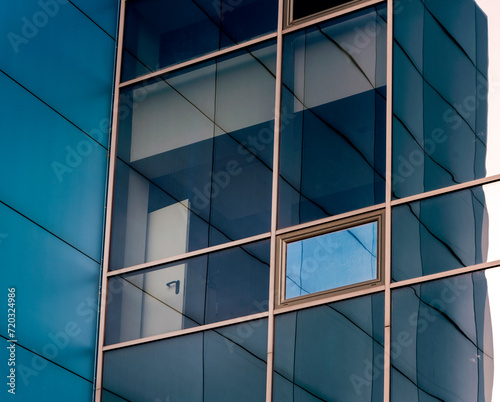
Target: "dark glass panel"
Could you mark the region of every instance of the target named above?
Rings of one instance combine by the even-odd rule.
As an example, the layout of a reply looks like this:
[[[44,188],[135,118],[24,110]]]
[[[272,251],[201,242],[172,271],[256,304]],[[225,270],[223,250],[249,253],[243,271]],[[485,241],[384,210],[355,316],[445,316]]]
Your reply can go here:
[[[394,290],[393,295],[392,318],[392,363],[391,386],[392,400],[419,401],[425,400],[468,401],[496,400],[492,397],[494,378],[493,374],[494,356],[494,329],[497,324],[498,299],[495,295],[499,290],[499,269],[493,269]]]
[[[269,294],[269,259],[270,249],[269,240],[188,259],[156,268],[113,277],[109,280],[106,343],[109,344],[127,341],[257,313],[267,311]]]
[[[125,50],[123,61],[122,81],[132,79],[149,71],[153,71],[219,50],[271,32],[276,30],[277,22],[278,0],[272,0],[200,0],[171,1],[158,0],[135,0],[127,2],[124,44]]]
[[[328,9],[334,7],[351,2],[353,0],[292,0],[293,4],[293,18],[294,20],[302,18]]]
[[[498,100],[491,90],[490,77],[496,75],[496,58],[487,57],[491,34],[496,37],[495,29],[490,20],[494,15],[486,15],[490,10],[479,1],[475,4],[473,0],[447,1],[414,1],[402,0],[395,15],[394,79],[393,188],[393,198],[400,198],[465,182],[500,172],[500,167],[492,157],[499,146],[486,135],[494,127],[495,119],[487,113]]]
[[[500,184],[496,183],[481,187],[477,187],[396,207],[393,210],[392,272],[393,282],[436,273],[500,259],[498,245],[500,241],[495,229],[497,227],[500,201]]]
[[[131,87],[121,93],[120,125],[111,262],[112,269],[135,265],[270,231],[273,152],[275,74],[268,66],[275,65],[275,44],[266,43],[164,76],[160,79]]]
[[[280,168],[279,226],[284,227],[325,217],[383,202],[385,187],[385,73],[386,37],[385,6],[373,8],[315,27],[285,37],[284,52],[281,153]],[[366,37],[361,43],[357,36],[360,29]]]
[[[266,384],[267,334],[267,320],[258,320],[205,332],[193,334],[111,351],[105,353],[104,370],[104,388],[116,396],[129,400],[215,401],[231,402],[235,401],[250,402],[265,400]]]
[[[276,317],[273,401],[287,402],[291,400],[306,401],[383,401],[383,382],[384,350],[383,345],[384,323],[383,294],[378,294],[291,313],[283,314]]]

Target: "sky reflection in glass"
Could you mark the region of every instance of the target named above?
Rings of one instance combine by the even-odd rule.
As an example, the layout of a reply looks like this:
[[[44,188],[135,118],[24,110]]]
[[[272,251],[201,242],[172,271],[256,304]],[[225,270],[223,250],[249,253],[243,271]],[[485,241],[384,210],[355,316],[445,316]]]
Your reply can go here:
[[[377,222],[372,222],[360,226],[325,234],[287,244],[286,269],[286,295],[287,299],[372,280],[377,278]]]

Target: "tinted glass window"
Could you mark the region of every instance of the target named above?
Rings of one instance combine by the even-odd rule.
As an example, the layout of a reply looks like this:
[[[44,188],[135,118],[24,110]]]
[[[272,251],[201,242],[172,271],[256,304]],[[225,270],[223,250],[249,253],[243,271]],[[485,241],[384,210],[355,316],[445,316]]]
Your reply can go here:
[[[392,310],[393,317],[391,350],[392,354],[391,389],[391,400],[418,401],[424,400],[459,401],[483,401],[496,399],[494,351],[498,346],[499,298],[499,268],[430,282],[394,290]]]
[[[274,70],[276,45],[262,44],[127,89],[121,93],[120,126],[114,205],[111,263],[112,270],[160,259],[270,231],[274,127],[275,75]]]
[[[370,296],[330,304],[310,309],[280,315],[276,317],[274,371],[273,401],[285,402],[294,401],[338,401],[381,402],[383,398],[384,343],[384,324],[383,293]]]
[[[278,0],[185,0],[181,1],[163,0],[127,0],[122,79],[126,81],[149,72],[231,46],[276,30],[277,22]]]
[[[285,227],[302,223],[383,202],[385,195],[385,151],[386,103],[385,94],[386,66],[385,56],[386,37],[385,6],[373,8],[318,26],[286,36],[284,42],[284,59],[282,109],[282,127],[280,159],[279,227]],[[367,29],[372,36],[361,50],[356,37],[359,29]]]
[[[495,183],[481,187],[477,187],[400,206],[393,209],[392,278],[397,281],[492,261],[500,260],[499,244],[500,244],[497,228],[500,216],[500,184]]]
[[[108,289],[108,306],[106,340],[107,345],[146,337],[267,311],[269,292],[269,240],[193,258],[147,270],[139,271],[110,278]]]
[[[193,334],[106,352],[103,386],[107,392],[105,401],[120,401],[122,397],[126,401],[216,401],[231,402],[238,401],[247,402],[264,401],[266,388],[267,332],[267,320],[259,320],[200,333]]]

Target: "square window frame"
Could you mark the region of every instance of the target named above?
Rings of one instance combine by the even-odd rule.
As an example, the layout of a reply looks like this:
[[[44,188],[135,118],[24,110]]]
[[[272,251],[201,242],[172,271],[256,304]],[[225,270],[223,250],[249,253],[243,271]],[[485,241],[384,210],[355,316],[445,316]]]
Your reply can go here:
[[[276,257],[275,261],[276,265],[275,276],[275,308],[284,307],[327,298],[333,296],[342,295],[383,285],[384,281],[384,256],[385,210],[378,210],[371,212],[304,228],[302,228],[278,235],[276,238]],[[374,279],[312,293],[310,294],[286,299],[286,268],[287,244],[290,243],[344,230],[375,222],[377,223],[377,277]]]

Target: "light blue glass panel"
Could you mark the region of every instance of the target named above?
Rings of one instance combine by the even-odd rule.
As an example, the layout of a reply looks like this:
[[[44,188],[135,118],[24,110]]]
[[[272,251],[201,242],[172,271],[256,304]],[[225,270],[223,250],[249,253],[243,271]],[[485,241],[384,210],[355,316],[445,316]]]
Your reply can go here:
[[[363,225],[294,242],[288,243],[286,247],[286,295],[287,299],[372,280],[377,278],[377,222],[371,222]]]
[[[276,316],[274,367],[273,401],[278,402],[300,401],[307,402],[327,401],[378,402],[383,400],[384,341],[384,297],[382,293],[370,296],[330,304],[318,307]]]
[[[101,255],[102,231],[104,211],[107,157],[105,149],[4,75],[0,73],[0,86],[5,94],[0,99],[0,129],[5,135],[0,136],[0,170],[6,174],[0,175],[0,200],[88,255],[98,262]]]
[[[205,332],[193,334],[111,351],[105,353],[104,372],[104,390],[114,394],[110,401],[119,400],[118,397],[128,400],[167,401],[183,401],[252,402],[265,400],[266,382],[267,338],[267,320],[259,320]]]
[[[0,259],[2,268],[0,272],[0,283],[5,287],[16,287],[16,333],[19,343],[46,358],[89,380],[93,379],[99,279],[99,265],[75,249],[0,203]],[[2,336],[7,336],[7,326],[2,325],[0,329]],[[29,368],[33,368],[31,361],[22,361]]]
[[[2,401],[24,401],[51,402],[59,401],[88,402],[92,400],[93,396],[93,386],[92,382],[83,378],[78,375],[43,358],[20,346],[16,347],[16,386],[15,395],[10,395],[7,391],[7,385],[2,384]],[[6,354],[7,350],[2,341],[2,347],[0,353],[0,358],[2,362],[7,362],[8,355]],[[3,379],[7,380],[6,375],[7,363],[0,370]]]
[[[391,366],[391,400],[402,400],[413,402],[425,400],[466,401],[492,401],[497,399],[497,377],[494,373],[496,365],[494,351],[498,346],[498,334],[496,330],[499,320],[498,314],[499,308],[498,294],[500,286],[500,270],[495,268],[487,270],[398,289],[393,292],[392,311]]]
[[[81,129],[85,131],[102,144],[107,147],[113,79],[115,41],[72,4],[68,1],[34,1],[25,0],[17,2],[9,3],[2,2],[0,9],[0,54],[3,55],[0,68]]]

